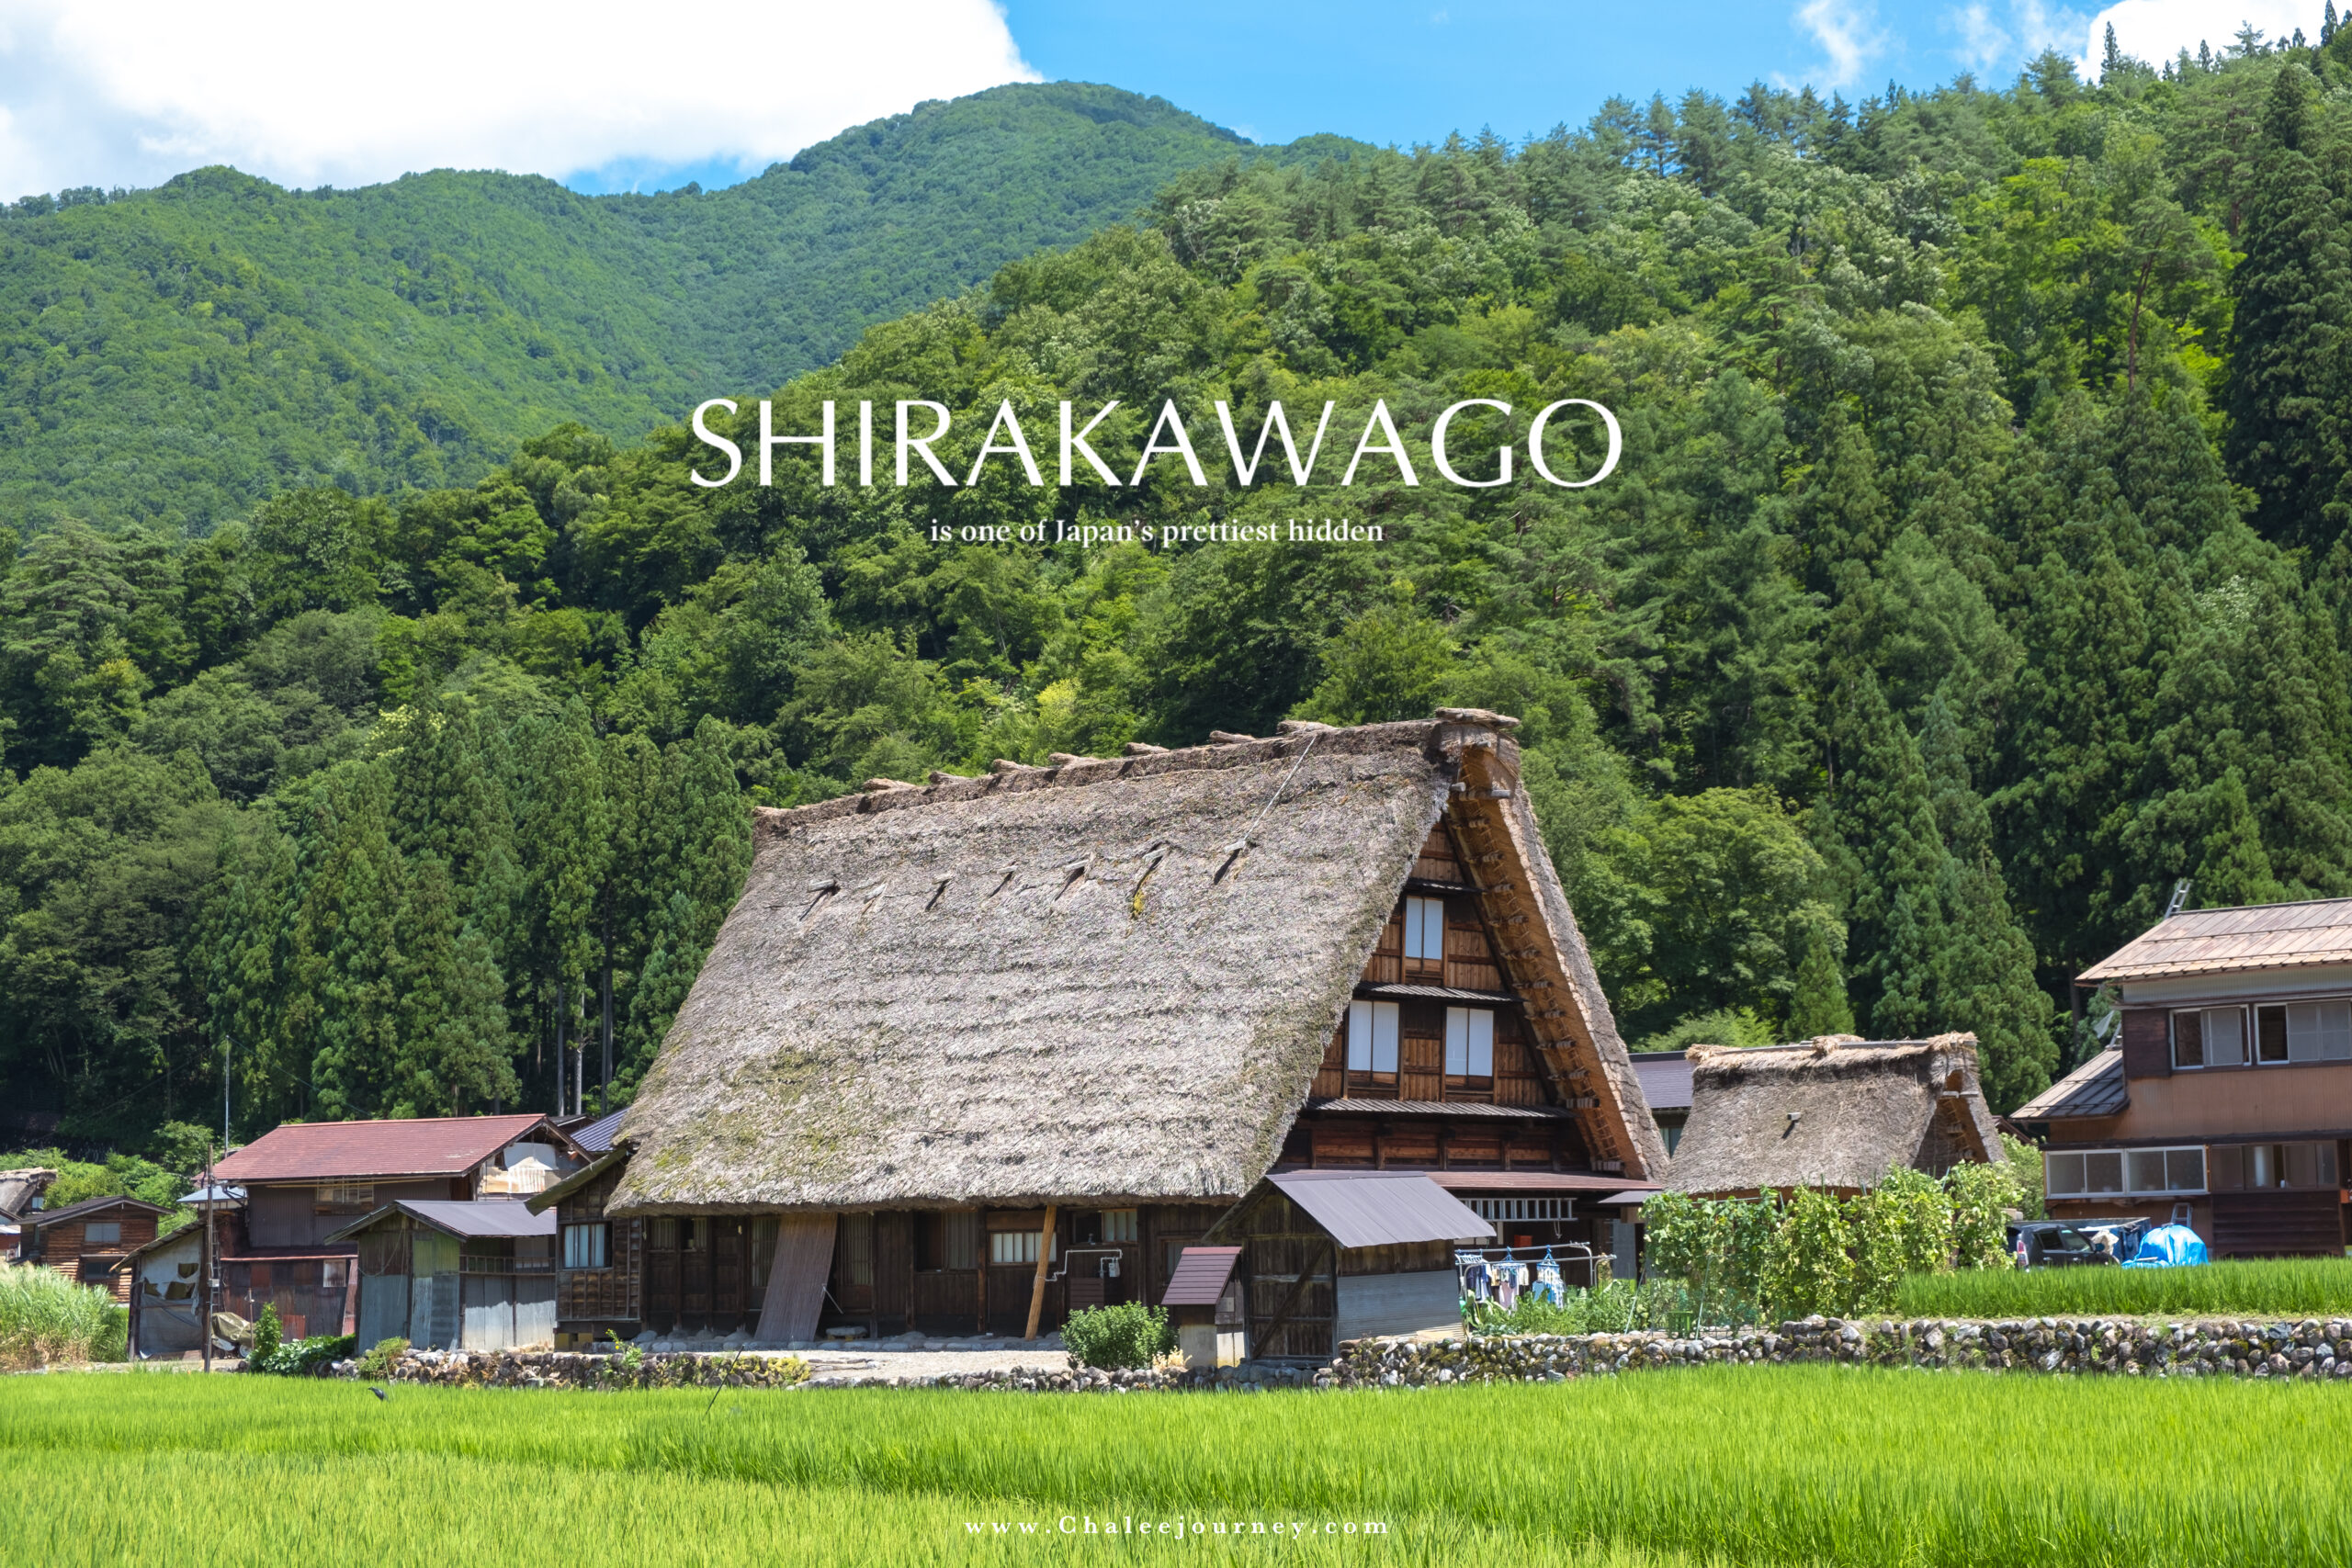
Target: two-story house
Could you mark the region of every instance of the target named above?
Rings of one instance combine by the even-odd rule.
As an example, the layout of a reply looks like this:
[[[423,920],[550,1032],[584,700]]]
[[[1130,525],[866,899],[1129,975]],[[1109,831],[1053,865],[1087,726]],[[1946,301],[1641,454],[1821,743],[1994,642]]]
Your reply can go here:
[[[2122,998],[2119,1041],[2012,1113],[2012,1120],[2045,1141],[2046,1206],[2053,1218],[2186,1218],[2216,1256],[2336,1255],[2346,1249],[2346,1141],[2352,1136],[2352,898],[2177,912],[2079,976],[2080,985],[2114,987]]]

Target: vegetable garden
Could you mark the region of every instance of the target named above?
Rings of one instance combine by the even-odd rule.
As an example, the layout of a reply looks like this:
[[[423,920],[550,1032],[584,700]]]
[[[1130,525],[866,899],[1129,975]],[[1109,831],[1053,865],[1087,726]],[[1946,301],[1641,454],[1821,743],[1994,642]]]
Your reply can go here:
[[[1061,1520],[1306,1522],[1316,1534],[1186,1538],[1226,1556],[1310,1561],[1542,1561],[1618,1564],[2161,1564],[2287,1567],[2352,1561],[2352,1529],[2334,1458],[2352,1440],[2352,1403],[2324,1385],[1991,1378],[1813,1367],[1758,1367],[1528,1385],[1337,1393],[1108,1397],[888,1391],[579,1393],[390,1387],[388,1400],[352,1382],[116,1373],[0,1382],[0,1435],[17,1492],[0,1519],[0,1562],[275,1563],[319,1552],[390,1564],[538,1561],[556,1541],[591,1539],[599,1562],[897,1562],[1167,1560],[1172,1536],[1061,1534]],[[1385,1525],[1379,1539],[1319,1530],[1339,1521]]]

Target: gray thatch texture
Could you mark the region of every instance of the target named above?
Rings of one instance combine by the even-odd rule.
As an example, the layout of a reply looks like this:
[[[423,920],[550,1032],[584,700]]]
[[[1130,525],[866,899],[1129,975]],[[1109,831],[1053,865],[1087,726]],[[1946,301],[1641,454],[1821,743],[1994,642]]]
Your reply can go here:
[[[1667,1173],[1668,1186],[1701,1195],[1815,1187],[1852,1190],[1873,1187],[1891,1169],[1905,1166],[1937,1171],[1962,1160],[1998,1157],[1998,1136],[1980,1088],[1974,1035],[1958,1032],[1919,1041],[1865,1042],[1841,1037],[1762,1049],[1692,1048],[1692,1102],[1688,1125]]]
[[[1235,742],[886,789],[789,812],[762,812],[752,872],[617,1137],[635,1149],[610,1207],[616,1213],[1234,1198],[1270,1168],[1422,842],[1444,808],[1468,746],[1516,754],[1493,724],[1417,722],[1339,729],[1302,726],[1280,739]]]

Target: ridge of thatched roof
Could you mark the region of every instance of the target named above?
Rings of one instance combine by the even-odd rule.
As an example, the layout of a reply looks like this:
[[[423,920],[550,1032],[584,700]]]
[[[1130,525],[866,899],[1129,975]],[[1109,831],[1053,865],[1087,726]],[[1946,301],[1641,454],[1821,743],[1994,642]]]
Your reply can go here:
[[[1975,1036],[1950,1032],[1928,1039],[1874,1042],[1839,1035],[1773,1047],[1744,1049],[1693,1045],[1690,1116],[1667,1175],[1668,1186],[1693,1193],[1731,1193],[1813,1187],[1849,1190],[1870,1189],[1892,1168],[1951,1163],[1938,1154],[1980,1159],[1998,1156],[1998,1135],[1980,1087]]]
[[[1523,944],[1510,961],[1538,1037],[1596,1147],[1636,1177],[1662,1167],[1662,1150],[1518,783],[1512,721],[1480,710],[1442,710],[1436,719],[1343,728],[1287,723],[1281,737],[1023,767],[757,814],[752,871],[616,1136],[634,1150],[609,1206],[617,1213],[1234,1199],[1270,1169],[1424,840],[1454,798],[1465,802]]]

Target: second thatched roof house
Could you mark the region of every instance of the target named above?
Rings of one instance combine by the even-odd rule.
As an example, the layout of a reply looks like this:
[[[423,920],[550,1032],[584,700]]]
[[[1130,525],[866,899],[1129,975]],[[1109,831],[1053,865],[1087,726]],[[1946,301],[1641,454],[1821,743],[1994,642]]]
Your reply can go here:
[[[1873,1187],[1892,1169],[1906,1167],[1939,1176],[1956,1164],[2001,1158],[1999,1138],[1980,1087],[1975,1036],[1954,1032],[1924,1040],[1873,1042],[1838,1036],[1758,1050],[1693,1046],[1690,1113],[1669,1168],[1668,1185],[1698,1195],[1730,1196],[1816,1187],[1847,1195]]]
[[[874,1334],[1032,1334],[1088,1303],[1159,1299],[1178,1253],[1272,1169],[1422,1169],[1506,1234],[1608,1243],[1577,1200],[1657,1180],[1665,1153],[1520,784],[1514,721],[1479,710],[1443,710],[1432,720],[1345,728],[1293,724],[1277,739],[1225,736],[1180,751],[1147,747],[913,786],[875,780],[862,795],[789,811],[762,810],[750,877],[607,1156],[556,1190],[566,1259],[605,1260],[563,1270],[559,1327],[569,1335],[639,1326],[800,1341],[824,1326]],[[1283,1338],[1298,1345],[1335,1314],[1312,1295],[1295,1303]]]

